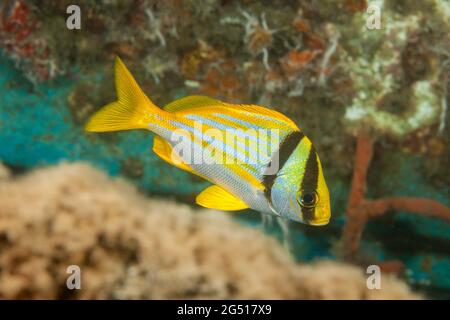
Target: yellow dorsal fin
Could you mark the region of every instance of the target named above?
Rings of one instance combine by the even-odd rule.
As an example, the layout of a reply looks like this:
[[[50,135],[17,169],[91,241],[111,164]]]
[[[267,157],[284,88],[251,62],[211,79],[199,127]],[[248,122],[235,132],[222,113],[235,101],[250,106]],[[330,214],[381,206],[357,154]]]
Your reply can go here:
[[[275,110],[260,106],[256,105],[238,104],[229,104],[228,107],[237,111],[250,113],[263,115],[272,118],[276,119],[285,123],[293,129],[295,130],[299,130],[297,126],[293,121],[283,114]]]
[[[85,130],[95,132],[102,132],[146,128],[150,120],[150,114],[157,114],[162,112],[143,92],[133,77],[118,56],[115,60],[115,83],[117,95],[117,101],[108,104],[98,111],[90,118],[85,127]]]
[[[214,185],[207,188],[199,194],[196,198],[196,203],[203,207],[225,211],[233,211],[242,210],[248,208],[248,205],[221,187]]]
[[[222,105],[226,105],[226,103],[206,96],[196,95],[192,95],[190,96],[184,97],[176,100],[168,104],[163,107],[164,110],[170,112],[175,112],[189,109],[202,107]]]
[[[234,104],[228,103],[215,99],[205,96],[197,95],[187,96],[188,97],[181,98],[170,103],[163,107],[164,111],[170,112],[174,112],[192,109],[196,108],[209,107],[215,107],[219,106],[231,109],[239,112],[243,112],[262,115],[281,121],[290,127],[295,130],[299,130],[295,123],[290,119],[281,113],[272,109],[256,105],[242,104]],[[207,111],[208,113],[207,109],[202,109]]]

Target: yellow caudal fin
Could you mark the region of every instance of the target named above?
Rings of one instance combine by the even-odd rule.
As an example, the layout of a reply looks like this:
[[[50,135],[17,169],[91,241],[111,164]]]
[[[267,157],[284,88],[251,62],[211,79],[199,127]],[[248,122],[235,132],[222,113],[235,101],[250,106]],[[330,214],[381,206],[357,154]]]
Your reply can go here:
[[[90,118],[85,126],[85,131],[98,132],[102,132],[134,129],[147,128],[148,124],[151,120],[151,115],[163,112],[145,95],[133,77],[118,56],[115,60],[115,83],[117,95],[117,101],[110,103],[99,110]]]
[[[203,207],[225,211],[235,211],[242,210],[248,208],[248,205],[221,187],[214,185],[207,188],[199,194],[196,198],[196,203]]]

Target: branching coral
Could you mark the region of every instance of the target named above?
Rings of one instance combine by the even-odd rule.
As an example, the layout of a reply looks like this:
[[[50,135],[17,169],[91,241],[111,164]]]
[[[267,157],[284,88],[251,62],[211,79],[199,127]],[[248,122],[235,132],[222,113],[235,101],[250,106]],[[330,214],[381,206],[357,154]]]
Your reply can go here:
[[[364,133],[360,133],[357,138],[357,142],[354,165],[354,170],[351,188],[346,214],[347,219],[342,236],[346,256],[350,258],[354,258],[358,251],[361,237],[364,227],[369,219],[378,217],[386,214],[392,211],[405,211],[414,214],[418,214],[450,221],[450,209],[438,202],[430,199],[404,197],[369,200],[365,198],[367,176],[368,170],[373,153],[373,138]]]
[[[114,180],[84,164],[63,164],[55,167],[40,169],[19,178],[8,178],[8,173],[0,173],[0,298],[72,298],[89,299],[159,298],[314,299],[413,299],[421,297],[410,291],[404,283],[391,275],[382,275],[382,290],[368,290],[365,277],[358,267],[336,262],[318,262],[308,265],[299,265],[291,259],[276,241],[256,230],[241,226],[225,215],[210,211],[194,211],[187,206],[161,200],[150,200],[141,195],[129,184],[119,180]],[[68,265],[78,265],[81,269],[81,289],[71,291],[66,288],[67,270]]]
[[[347,107],[344,119],[350,128],[355,128],[358,133],[352,185],[346,213],[347,219],[343,235],[343,242],[346,256],[354,259],[358,251],[361,235],[368,220],[395,211],[401,211],[428,216],[450,221],[450,208],[430,199],[404,197],[369,200],[365,198],[366,181],[367,171],[372,157],[374,138],[388,136],[402,141],[408,136],[435,125],[445,117],[444,99],[440,81],[442,70],[437,62],[438,58],[420,32],[427,15],[418,11],[401,15],[390,7],[386,7],[386,1],[375,2],[382,10],[382,30],[367,30],[364,21],[367,17],[362,13],[354,14],[353,23],[359,26],[356,36],[358,41],[346,43],[347,50],[343,53],[347,62],[342,66],[349,73],[355,93],[351,104]],[[372,132],[371,136],[360,132]],[[415,66],[421,64],[421,69]],[[444,80],[443,87],[447,86]]]

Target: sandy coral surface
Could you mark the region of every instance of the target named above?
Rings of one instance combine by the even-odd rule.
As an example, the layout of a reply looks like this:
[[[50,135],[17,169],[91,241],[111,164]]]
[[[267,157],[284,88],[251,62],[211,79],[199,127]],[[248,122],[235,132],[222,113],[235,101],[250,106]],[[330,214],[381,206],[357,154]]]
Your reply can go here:
[[[179,298],[272,299],[413,299],[422,297],[412,292],[405,283],[394,277],[382,275],[382,290],[368,290],[366,284],[366,277],[360,268],[335,261],[318,261],[311,264],[297,264],[277,242],[260,231],[239,225],[227,215],[207,210],[194,210],[187,206],[164,200],[152,199],[141,194],[130,184],[120,179],[113,179],[84,163],[63,164],[52,167],[42,168],[23,175],[12,176],[6,167],[0,165],[0,298],[87,299],[137,299]],[[68,290],[66,286],[68,265],[78,265],[81,269],[81,290]]]

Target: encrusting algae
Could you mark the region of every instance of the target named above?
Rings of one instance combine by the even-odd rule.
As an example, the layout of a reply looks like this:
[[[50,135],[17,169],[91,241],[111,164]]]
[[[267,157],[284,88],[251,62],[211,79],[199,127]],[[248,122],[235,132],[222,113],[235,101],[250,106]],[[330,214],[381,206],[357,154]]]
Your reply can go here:
[[[78,163],[70,164],[64,163],[53,167],[41,168],[20,177],[13,177],[4,166],[0,168],[0,298],[84,299],[167,298],[286,299],[418,299],[422,296],[411,292],[407,285],[393,276],[383,274],[381,290],[368,290],[366,284],[366,277],[359,267],[331,261],[320,261],[310,264],[297,264],[277,242],[257,230],[241,226],[224,214],[211,214],[206,210],[195,211],[187,206],[161,200],[146,198],[128,183],[120,179],[113,179],[85,164]],[[78,265],[81,269],[81,290],[68,290],[66,286],[68,265]]]

